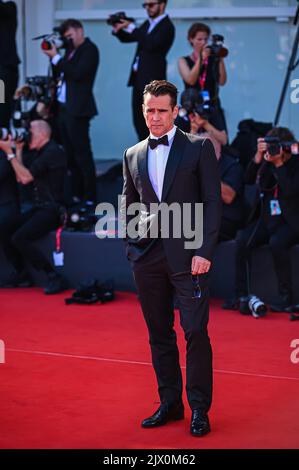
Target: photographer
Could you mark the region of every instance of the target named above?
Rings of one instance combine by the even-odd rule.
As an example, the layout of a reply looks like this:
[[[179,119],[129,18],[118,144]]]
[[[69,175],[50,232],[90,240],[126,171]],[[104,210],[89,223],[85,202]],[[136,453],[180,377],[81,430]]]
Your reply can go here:
[[[113,33],[120,41],[125,43],[134,42],[138,43],[131,70],[128,86],[133,87],[132,100],[133,122],[140,141],[144,139],[148,136],[148,129],[145,123],[142,110],[143,100],[143,93],[145,86],[153,80],[159,80],[166,79],[166,56],[173,43],[175,34],[175,29],[173,24],[165,12],[167,0],[159,0],[155,1],[147,0],[141,5],[147,10],[148,18],[140,27],[136,27],[134,23],[130,21],[122,20],[113,25]]]
[[[92,91],[99,63],[99,51],[95,44],[85,37],[83,26],[78,20],[68,19],[60,27],[61,34],[67,43],[66,53],[63,58],[59,55],[55,44],[48,50],[43,51],[51,60],[55,75],[61,78],[57,89],[58,111],[58,124],[60,132],[60,137],[68,158],[68,166],[72,173],[73,197],[75,201],[82,200],[89,206],[96,202],[96,177],[89,133],[90,121],[97,113],[96,103]]]
[[[12,102],[14,93],[18,83],[18,65],[20,62],[17,52],[16,41],[15,37],[17,28],[17,8],[15,2],[11,1],[7,2],[0,1],[0,70],[0,80],[4,81],[5,89],[5,103],[0,104],[0,127],[8,128],[12,109]]]
[[[43,76],[37,76],[33,77],[28,77],[25,84],[17,88],[14,95],[14,108],[16,111],[19,107],[22,112],[22,103],[30,101],[35,102],[27,112],[28,120],[32,121],[41,119],[47,121],[52,130],[52,138],[57,141],[58,135],[56,127],[56,121],[55,117],[56,111],[56,84],[54,78]]]
[[[190,133],[197,135],[206,136],[210,138],[214,146],[215,152],[219,165],[221,181],[222,215],[218,241],[226,241],[234,238],[238,230],[242,227],[244,220],[244,177],[242,168],[237,159],[222,151],[222,145],[225,145],[227,141],[227,136],[221,120],[218,114],[212,112],[208,119],[204,119],[196,113],[191,113],[188,118],[190,125]]]
[[[278,127],[273,129],[268,133],[266,138],[275,138],[279,142],[275,144],[266,143],[264,139],[258,139],[258,149],[254,158],[249,164],[246,175],[246,183],[251,184],[257,183],[260,189],[260,196],[257,200],[252,212],[251,222],[248,227],[238,233],[236,240],[237,244],[236,275],[236,295],[239,300],[240,312],[244,314],[250,313],[248,307],[248,300],[250,280],[248,276],[246,267],[249,262],[252,249],[262,244],[269,243],[273,258],[278,282],[278,287],[281,301],[276,305],[271,305],[272,311],[292,311],[293,305],[291,263],[288,249],[299,241],[299,157],[291,154],[291,147],[283,143],[295,141],[294,136],[287,128]]]
[[[180,58],[178,62],[178,68],[186,89],[191,87],[195,89],[199,92],[205,91],[209,93],[211,103],[215,108],[220,117],[223,121],[226,130],[225,120],[219,97],[219,85],[224,86],[227,80],[226,68],[222,55],[227,54],[227,50],[221,47],[217,48],[217,52],[213,51],[213,47],[208,45],[208,42],[211,32],[210,28],[205,24],[201,23],[195,23],[188,29],[188,40],[193,50],[190,55]]]
[[[63,209],[63,189],[66,164],[66,158],[63,151],[51,138],[51,129],[45,121],[40,120],[31,122],[29,148],[37,152],[34,161],[27,169],[22,161],[24,142],[15,142],[16,154],[14,150],[14,144],[11,139],[4,141],[0,141],[0,148],[6,155],[7,159],[15,172],[16,180],[25,186],[32,182],[34,187],[35,205],[32,210],[16,218],[11,231],[11,241],[16,252],[15,257],[9,258],[12,263],[18,258],[18,264],[14,265],[15,273],[4,286],[11,287],[18,286],[20,281],[20,270],[22,274],[22,280],[30,280],[30,276],[25,273],[24,265],[20,267],[20,255],[37,269],[45,272],[48,278],[48,282],[45,290],[45,294],[54,294],[67,289],[67,282],[55,269],[43,254],[33,243],[51,231],[57,229],[61,224],[61,213]]]

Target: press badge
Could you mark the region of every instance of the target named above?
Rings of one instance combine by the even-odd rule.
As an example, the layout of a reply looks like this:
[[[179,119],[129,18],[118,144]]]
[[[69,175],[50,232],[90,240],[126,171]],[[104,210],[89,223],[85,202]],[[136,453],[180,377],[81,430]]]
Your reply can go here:
[[[57,251],[53,252],[53,259],[55,267],[60,267],[64,266],[64,253],[62,252],[55,252]]]
[[[270,201],[270,210],[271,216],[277,216],[282,214],[282,213],[279,202],[279,201],[275,199]]]

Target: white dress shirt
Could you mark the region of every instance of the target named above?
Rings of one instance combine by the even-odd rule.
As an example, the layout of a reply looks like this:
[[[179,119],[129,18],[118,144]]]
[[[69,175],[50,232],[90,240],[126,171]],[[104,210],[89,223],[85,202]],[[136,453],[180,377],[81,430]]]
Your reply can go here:
[[[66,102],[66,84],[64,80],[63,79],[63,75],[60,79],[60,83],[57,87],[57,99],[60,103],[65,104]],[[52,59],[51,61],[54,66],[58,64],[57,63],[63,58],[59,55],[61,54],[56,54]]]
[[[64,74],[61,74],[58,86],[57,87],[57,99],[60,103],[65,104],[66,102],[66,83],[64,79]],[[62,59],[61,55],[57,53],[52,59],[51,61],[54,66],[58,64],[58,62]],[[75,50],[73,50],[69,56],[68,59],[69,61],[74,56],[75,52]]]
[[[166,166],[171,148],[177,128],[175,125],[167,134],[168,138],[169,146],[162,145],[158,145],[155,149],[148,148],[148,171],[150,180],[154,190],[160,202],[162,197],[163,186]],[[157,137],[150,134],[150,138],[157,139]]]

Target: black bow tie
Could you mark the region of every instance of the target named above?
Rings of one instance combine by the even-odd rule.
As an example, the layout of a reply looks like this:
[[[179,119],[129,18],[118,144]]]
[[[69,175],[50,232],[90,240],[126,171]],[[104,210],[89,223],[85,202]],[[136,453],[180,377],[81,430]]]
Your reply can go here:
[[[164,135],[164,136],[158,139],[153,139],[149,138],[149,145],[151,149],[155,149],[158,145],[162,145],[169,146],[168,136],[166,135]]]

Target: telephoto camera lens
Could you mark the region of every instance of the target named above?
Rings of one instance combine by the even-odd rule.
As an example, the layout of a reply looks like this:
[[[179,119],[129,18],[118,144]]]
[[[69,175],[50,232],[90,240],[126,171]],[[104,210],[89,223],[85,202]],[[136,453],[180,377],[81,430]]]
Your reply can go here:
[[[255,295],[251,295],[249,298],[249,300],[248,305],[253,317],[256,318],[263,317],[266,315],[267,309],[267,308],[264,302],[256,296]]]
[[[4,128],[0,128],[0,140],[8,140],[9,134],[9,133],[8,129]]]

